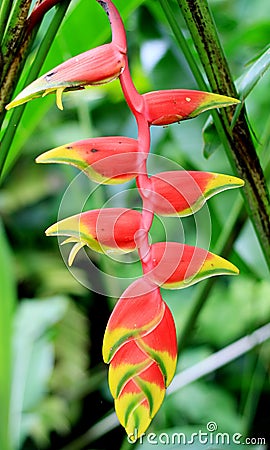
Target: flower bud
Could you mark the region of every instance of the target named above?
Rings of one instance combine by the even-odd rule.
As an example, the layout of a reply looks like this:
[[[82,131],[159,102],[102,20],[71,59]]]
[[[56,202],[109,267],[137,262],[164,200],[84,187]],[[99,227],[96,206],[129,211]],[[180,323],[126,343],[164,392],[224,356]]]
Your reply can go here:
[[[178,89],[168,90],[150,92],[143,95],[144,100],[146,104],[147,115],[147,119],[150,125],[158,125],[165,126],[177,122],[195,117],[206,110],[223,107],[239,103],[239,100],[222,95],[194,90]]]

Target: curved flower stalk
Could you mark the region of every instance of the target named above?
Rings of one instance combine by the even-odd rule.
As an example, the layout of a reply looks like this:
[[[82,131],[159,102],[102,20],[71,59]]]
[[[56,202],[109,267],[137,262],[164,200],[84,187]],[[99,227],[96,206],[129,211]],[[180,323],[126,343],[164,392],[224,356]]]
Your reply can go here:
[[[130,252],[137,248],[142,268],[142,277],[130,285],[122,295],[115,307],[110,318],[104,335],[103,352],[104,361],[109,364],[109,386],[115,401],[115,408],[120,422],[134,439],[144,433],[162,403],[166,388],[171,381],[175,371],[177,350],[175,327],[172,315],[160,294],[160,286],[169,289],[182,289],[213,275],[235,275],[239,271],[233,264],[207,250],[174,242],[160,242],[150,245],[149,234],[154,214],[187,216],[199,210],[210,197],[224,190],[242,186],[243,182],[234,176],[205,172],[184,171],[162,172],[149,177],[147,170],[147,159],[151,144],[150,127],[154,125],[167,125],[192,118],[206,110],[236,104],[239,100],[212,93],[182,89],[165,90],[139,94],[132,81],[127,58],[125,30],[120,15],[111,0],[97,0],[108,16],[112,32],[112,42],[70,59],[31,84],[8,105],[8,109],[23,103],[33,98],[56,90],[58,106],[62,109],[62,91],[83,88],[87,85],[103,83],[118,77],[126,101],[137,122],[138,136],[137,140],[124,137],[93,138],[68,144],[49,151],[38,157],[36,162],[45,163],[52,162],[70,164],[85,172],[93,181],[106,184],[122,183],[134,177],[142,203],[142,212],[122,208],[100,209],[86,212],[64,219],[48,228],[46,232],[47,236],[66,236],[64,243],[75,243],[68,260],[71,266],[78,251],[85,245],[98,252],[107,254],[113,252]]]
[[[92,138],[67,144],[48,151],[39,156],[36,160],[37,163],[62,163],[72,165],[85,172],[91,180],[101,184],[117,184],[126,182],[135,177],[140,173],[145,157],[139,150],[138,141],[134,139],[120,136],[108,137]]]
[[[105,332],[103,344],[103,357],[105,362],[110,363],[109,374],[109,384],[111,392],[115,400],[115,408],[120,422],[125,428],[128,434],[132,436],[136,429],[136,434],[140,435],[145,432],[154,416],[160,407],[165,395],[165,389],[170,383],[175,373],[177,352],[176,332],[173,317],[168,307],[163,301],[158,288],[151,284],[147,280],[142,278],[131,284],[121,296],[112,313]]]
[[[133,210],[122,208],[106,208],[108,209],[92,210],[69,217],[58,222],[49,227],[46,231],[46,236],[69,236],[63,243],[76,243],[70,253],[68,262],[71,266],[75,257],[79,250],[85,246],[87,246],[93,250],[102,253],[127,253],[132,251],[136,248],[135,235],[139,231],[141,222],[141,214]]]

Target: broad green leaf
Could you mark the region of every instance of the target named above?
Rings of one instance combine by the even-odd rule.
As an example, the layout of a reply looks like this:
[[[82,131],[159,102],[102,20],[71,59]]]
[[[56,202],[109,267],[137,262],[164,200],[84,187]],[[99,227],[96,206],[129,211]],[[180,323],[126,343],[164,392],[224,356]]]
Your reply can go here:
[[[16,300],[16,289],[14,271],[11,252],[8,243],[3,226],[0,220],[0,448],[2,449],[11,450],[9,431],[9,416],[11,381],[11,347],[12,333],[13,317]]]

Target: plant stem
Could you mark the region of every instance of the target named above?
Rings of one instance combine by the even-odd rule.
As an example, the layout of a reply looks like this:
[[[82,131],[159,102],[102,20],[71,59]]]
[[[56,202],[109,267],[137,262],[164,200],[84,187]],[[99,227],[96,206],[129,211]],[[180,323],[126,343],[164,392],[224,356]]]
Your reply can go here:
[[[29,84],[37,77],[46,57],[52,42],[54,38],[58,31],[60,25],[63,19],[68,7],[71,0],[65,0],[59,4],[56,12],[46,34],[46,35],[41,43],[35,59],[32,65],[25,83],[25,86]],[[25,109],[26,105],[23,105],[13,110],[9,123],[9,125],[3,137],[0,155],[0,175],[2,178],[2,174],[4,167],[5,161],[14,136],[16,132],[19,122]]]
[[[10,0],[2,0],[2,4],[0,8],[0,43],[1,45],[2,41],[5,31],[8,20],[12,6],[12,1]]]
[[[31,4],[31,0],[17,0],[12,10],[6,33],[5,33],[2,45],[3,71],[1,77],[2,81],[4,79],[11,63],[19,47],[23,40],[26,30],[26,21]]]
[[[244,108],[242,110],[232,131],[230,124],[233,112],[233,108],[226,108],[220,112],[220,116],[224,130],[226,134],[228,144],[225,148],[228,157],[237,175],[245,180],[245,186],[243,190],[247,210],[254,227],[268,266],[270,270],[270,199],[265,179],[252,139],[249,129]],[[212,91],[230,96],[236,96],[237,94],[228,65],[219,40],[213,19],[206,0],[177,0],[186,22],[209,81]]]
[[[2,222],[0,220],[0,293],[1,303],[0,326],[0,340],[1,344],[0,349],[0,368],[1,366],[0,376],[0,449],[11,450],[9,421],[11,388],[12,344],[13,318],[14,312],[17,300],[16,289],[16,282],[15,284],[12,256]]]
[[[183,53],[197,83],[200,89],[204,90],[208,90],[209,88],[193,55],[180,28],[173,11],[170,2],[167,0],[159,0],[161,6],[163,10],[165,16],[174,34],[176,41],[181,49]],[[215,111],[214,110],[210,112],[212,115]]]

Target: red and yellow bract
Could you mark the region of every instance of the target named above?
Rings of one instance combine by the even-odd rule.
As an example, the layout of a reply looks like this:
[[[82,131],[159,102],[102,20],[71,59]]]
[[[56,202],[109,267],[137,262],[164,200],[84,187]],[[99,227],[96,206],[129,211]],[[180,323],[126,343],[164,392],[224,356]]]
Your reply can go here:
[[[115,400],[115,408],[119,419],[129,435],[133,435],[136,429],[137,438],[146,431],[153,417],[159,409],[164,397],[166,387],[170,384],[176,368],[177,348],[175,325],[171,312],[162,299],[158,288],[146,279],[142,278],[132,283],[121,296],[112,313],[105,332],[103,346],[103,356],[105,362],[110,363],[109,376],[109,384],[111,392]]]
[[[207,92],[184,89],[172,89],[170,90],[166,90],[150,92],[143,95],[144,100],[146,104],[146,118],[150,125],[158,125],[163,126],[184,120],[193,118],[207,110],[231,105],[240,102],[233,98],[217,94]]]
[[[146,275],[150,280],[167,289],[176,289],[185,288],[194,284],[206,278],[217,275],[237,275],[239,272],[237,268],[227,260],[204,249],[176,242],[159,242],[152,245],[150,251],[153,264],[153,269]]]
[[[140,186],[141,191],[144,192],[145,197],[149,198],[147,206],[156,214],[167,216],[186,216],[193,214],[201,208],[210,197],[222,191],[238,187],[243,186],[243,181],[236,177],[229,175],[197,171],[181,171],[162,172],[155,175],[150,178],[151,184],[151,191]]]
[[[58,222],[49,227],[46,231],[46,236],[69,236],[63,243],[76,243],[70,254],[69,263],[71,265],[78,251],[85,245],[94,250],[101,253],[127,253],[133,251],[136,247],[135,238],[141,224],[141,214],[137,211],[124,208],[108,208],[88,211],[69,217]]]
[[[119,77],[124,68],[124,56],[122,51],[112,42],[87,51],[72,58],[52,69],[26,87],[10,104],[6,106],[7,110],[38,97],[47,95],[49,93],[56,91],[57,99],[57,105],[59,109],[63,109],[62,100],[62,93],[66,90],[82,89],[86,86],[103,84],[111,81]]]
[[[92,138],[70,143],[45,152],[36,159],[36,163],[62,163],[72,165],[85,172],[92,181],[103,184],[117,184],[126,182],[135,177],[140,173],[141,167],[146,156],[139,151],[138,140],[121,136],[113,136],[111,137],[104,137]]]

